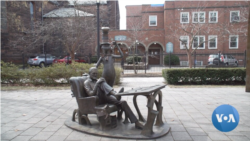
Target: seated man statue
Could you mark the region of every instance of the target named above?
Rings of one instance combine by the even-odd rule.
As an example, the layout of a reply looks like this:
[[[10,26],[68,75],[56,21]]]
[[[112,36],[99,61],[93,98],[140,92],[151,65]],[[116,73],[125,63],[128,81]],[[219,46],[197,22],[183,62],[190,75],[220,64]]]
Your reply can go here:
[[[125,111],[125,113],[128,117],[130,119],[131,123],[135,123],[135,128],[140,129],[144,128],[143,127],[143,126],[136,117],[130,108],[126,101],[124,101],[116,100],[118,99],[114,96],[116,93],[111,86],[110,86],[106,83],[104,78],[99,78],[97,81],[97,68],[95,67],[91,67],[89,70],[89,75],[90,77],[84,82],[84,86],[87,94],[89,95],[87,96],[98,96],[99,100],[99,104],[113,104]]]

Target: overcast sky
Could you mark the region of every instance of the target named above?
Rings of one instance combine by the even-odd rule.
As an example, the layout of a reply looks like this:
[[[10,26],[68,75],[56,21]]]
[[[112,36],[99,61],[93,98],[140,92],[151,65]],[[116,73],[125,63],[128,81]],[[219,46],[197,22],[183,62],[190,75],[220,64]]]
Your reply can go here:
[[[150,4],[164,4],[164,1],[166,0],[119,0],[120,16],[120,29],[123,30],[121,29],[126,29],[126,10],[125,6],[128,5],[135,5]]]

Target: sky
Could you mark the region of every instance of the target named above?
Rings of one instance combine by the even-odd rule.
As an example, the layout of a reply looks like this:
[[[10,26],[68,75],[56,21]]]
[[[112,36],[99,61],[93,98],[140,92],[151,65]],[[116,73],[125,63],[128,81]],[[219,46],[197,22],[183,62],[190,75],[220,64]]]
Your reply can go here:
[[[166,0],[119,0],[120,17],[120,29],[122,30],[126,29],[126,10],[125,6],[128,5],[135,5],[150,4],[164,4],[164,1]]]

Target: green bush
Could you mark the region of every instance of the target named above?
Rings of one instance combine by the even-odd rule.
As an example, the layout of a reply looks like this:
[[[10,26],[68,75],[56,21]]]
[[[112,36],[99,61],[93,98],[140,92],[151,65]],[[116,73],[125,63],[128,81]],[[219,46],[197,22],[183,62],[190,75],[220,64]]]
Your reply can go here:
[[[22,79],[25,75],[25,72],[21,70],[19,70],[18,66],[14,65],[16,64],[10,63],[6,63],[2,61],[1,62],[1,82],[8,83],[22,83]]]
[[[173,54],[171,54],[170,57],[170,64],[173,65],[180,65],[180,61],[178,56]],[[164,58],[164,63],[165,65],[169,65],[169,55],[166,55]]]
[[[97,56],[92,56],[91,59],[91,63],[97,63],[98,59]]]
[[[69,83],[69,78],[73,76],[80,76],[85,73],[88,73],[90,67],[93,67],[93,64],[79,63],[73,63],[69,65],[67,65],[64,63],[53,64],[52,66],[47,67],[43,68],[35,67],[31,67],[28,69],[22,70],[20,69],[15,65],[11,63],[7,63],[1,62],[1,83],[18,84],[28,84],[26,83],[37,85],[56,85],[64,83]],[[115,84],[118,84],[120,81],[120,77],[121,69],[117,68],[115,68],[116,73],[116,77]],[[99,77],[101,76],[103,67],[102,68],[102,64],[98,69],[99,73]]]
[[[143,57],[137,56],[130,56],[126,58],[126,62],[129,64],[133,64],[133,57],[136,64],[138,64],[136,63],[141,62],[142,58]]]
[[[228,68],[218,69],[210,68],[208,69],[166,69],[162,70],[162,75],[168,84],[245,84],[246,74],[246,69],[242,68]]]
[[[115,79],[115,85],[117,85],[121,82],[120,81],[122,70],[120,67],[115,67],[116,76]]]
[[[119,67],[115,67],[115,74],[116,72],[115,83],[113,84],[118,85],[120,83],[120,79],[122,71],[123,70]],[[100,65],[98,69],[98,78],[102,76],[103,69],[103,65]]]
[[[67,65],[64,63],[57,63],[59,64],[54,64],[51,66],[45,68],[41,68],[33,67],[24,71],[28,72],[27,73],[26,79],[30,81],[29,82],[36,85],[39,84],[52,85],[56,85],[62,83],[69,83],[69,78],[73,76],[80,76],[84,73],[87,73],[89,68],[92,66],[89,64],[77,63],[73,63],[69,65]]]

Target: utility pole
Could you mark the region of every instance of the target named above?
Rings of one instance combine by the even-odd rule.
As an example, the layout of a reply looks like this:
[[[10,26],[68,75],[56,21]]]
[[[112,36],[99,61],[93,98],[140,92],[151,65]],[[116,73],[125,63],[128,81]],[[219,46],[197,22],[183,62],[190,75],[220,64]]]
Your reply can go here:
[[[99,40],[100,36],[100,32],[99,17],[99,12],[100,0],[98,0],[96,1],[97,7],[97,61],[99,59],[100,55],[100,38]]]
[[[41,3],[41,15],[42,27],[43,27],[43,0]],[[44,43],[43,41],[43,54],[45,54],[45,50]],[[43,29],[43,30],[44,30],[45,29]],[[44,32],[43,33],[44,35]]]
[[[248,36],[247,42],[246,61],[246,92],[250,92],[250,9],[249,8],[248,27],[248,34],[247,38]],[[249,6],[250,8],[250,3],[250,2],[248,2]]]

